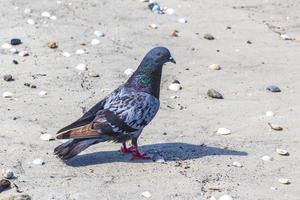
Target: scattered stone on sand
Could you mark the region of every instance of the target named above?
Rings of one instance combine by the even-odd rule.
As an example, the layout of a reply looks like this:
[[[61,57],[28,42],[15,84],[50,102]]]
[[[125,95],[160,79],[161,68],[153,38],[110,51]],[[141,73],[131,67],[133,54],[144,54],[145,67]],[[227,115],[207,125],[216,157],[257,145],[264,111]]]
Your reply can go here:
[[[2,169],[1,173],[3,177],[7,179],[11,179],[14,175],[13,170],[9,168],[5,168],[3,169]]]
[[[240,168],[244,166],[240,163],[241,162],[236,161],[232,163],[232,166]]]
[[[278,148],[277,147],[276,152],[280,155],[285,156],[289,156],[289,153],[286,149]]]
[[[51,41],[49,42],[48,43],[48,47],[52,49],[54,49],[58,48],[58,46],[56,42],[52,41]]]
[[[33,13],[32,12],[32,10],[28,8],[26,8],[25,10],[24,8],[24,13],[27,14]]]
[[[55,140],[54,136],[53,136],[50,134],[41,134],[40,139],[44,141],[48,141]]]
[[[45,11],[41,13],[41,16],[46,18],[50,18],[51,14],[49,12]]]
[[[4,43],[4,45],[3,43],[1,47],[4,49],[8,49],[12,48],[12,45],[8,43]]]
[[[13,93],[8,91],[4,92],[3,91],[2,96],[5,98],[12,98],[13,97]]]
[[[223,95],[215,90],[213,89],[209,89],[207,92],[207,94],[209,97],[219,99],[223,99]]]
[[[204,39],[210,40],[214,40],[215,38],[212,34],[206,33],[208,34],[204,34],[203,38],[204,36]]]
[[[92,39],[91,42],[92,45],[96,45],[100,43],[101,42],[97,39]]]
[[[266,114],[267,117],[273,117],[275,115],[274,112],[270,111],[267,111]]]
[[[273,158],[267,155],[263,156],[261,159],[264,161],[272,161],[273,159]]]
[[[0,182],[0,193],[5,190],[11,187],[11,182],[9,180],[5,179],[1,179]]]
[[[87,52],[87,50],[85,49],[80,49],[76,50],[75,54],[80,55],[88,53]]]
[[[173,15],[175,12],[176,11],[172,8],[167,8],[166,10],[165,8],[165,13],[169,15]]]
[[[87,69],[87,65],[83,63],[81,63],[77,65],[76,68],[77,70],[82,71],[86,71]]]
[[[12,48],[8,50],[13,54],[17,54],[18,52],[19,51],[15,48]]]
[[[222,196],[217,200],[233,200],[233,198],[229,195],[228,196],[227,194]]]
[[[178,30],[174,30],[171,34],[172,37],[178,37],[179,35],[178,36],[179,31]]]
[[[280,37],[284,40],[294,40],[296,39],[286,34],[281,34]]]
[[[140,194],[144,197],[149,198],[152,196],[150,192],[149,191],[145,191]]]
[[[31,200],[31,197],[27,194],[23,194],[23,193],[21,194],[12,194],[8,196],[4,197],[0,200]]]
[[[217,130],[217,134],[220,135],[227,135],[231,134],[231,130],[230,130],[226,128],[220,128]]]
[[[279,177],[278,182],[282,184],[286,184],[286,185],[291,183],[289,179],[285,178],[280,178]]]
[[[149,0],[148,8],[153,12],[157,14],[163,14],[163,12],[159,4],[156,2],[152,0]]]
[[[29,53],[28,52],[24,50],[25,51],[21,51],[17,54],[20,56],[24,57],[29,56]]]
[[[251,44],[253,43],[249,40],[245,43],[250,44]]]
[[[97,73],[92,71],[88,73],[88,76],[90,77],[97,78],[95,77],[99,77],[101,76]]]
[[[211,196],[209,200],[217,200],[216,197],[212,196]]]
[[[180,18],[176,21],[179,23],[183,23],[181,24],[187,23],[187,20],[184,18]]]
[[[277,190],[277,187],[270,187],[271,190]]]
[[[221,70],[221,66],[218,64],[212,64],[208,67],[212,70]]]
[[[42,96],[40,97],[45,96],[47,95],[47,92],[43,90],[39,92],[39,96]]]
[[[18,64],[19,64],[17,60],[13,60],[13,63],[17,65]]]
[[[173,95],[169,97],[172,99],[176,99],[180,97],[177,95]]]
[[[207,186],[209,190],[220,190],[221,189],[219,185],[214,183],[208,183]]]
[[[269,86],[265,89],[271,92],[281,92],[281,90],[278,86],[274,85],[271,85]]]
[[[55,16],[50,16],[50,19],[53,20],[57,20],[57,17]]]
[[[104,37],[106,35],[102,32],[97,30],[95,32],[94,30],[94,35],[96,35],[96,37]]]
[[[14,81],[14,80],[11,74],[6,74],[8,75],[4,75],[3,78],[5,81],[9,82],[10,81]]]
[[[134,73],[135,70],[130,68],[129,68],[125,70],[124,73],[125,75],[130,76]]]
[[[282,131],[284,129],[282,127],[276,124],[274,124],[268,123],[268,124],[272,130],[278,131]]]
[[[15,38],[11,39],[11,43],[10,41],[11,45],[17,45],[22,44],[22,41],[21,40],[17,38]]]
[[[65,57],[70,57],[72,55],[68,52],[64,52],[61,54]]]
[[[157,29],[159,27],[155,24],[150,24],[149,27],[153,29]]]
[[[33,19],[29,19],[28,18],[27,23],[31,25],[35,25],[36,23]]]
[[[172,84],[169,85],[168,89],[172,91],[178,91],[182,89],[182,88],[179,81],[178,80],[174,80],[172,83]]]
[[[38,165],[36,166],[41,166],[45,164],[43,160],[39,158],[38,158],[34,160],[33,159],[33,164]]]

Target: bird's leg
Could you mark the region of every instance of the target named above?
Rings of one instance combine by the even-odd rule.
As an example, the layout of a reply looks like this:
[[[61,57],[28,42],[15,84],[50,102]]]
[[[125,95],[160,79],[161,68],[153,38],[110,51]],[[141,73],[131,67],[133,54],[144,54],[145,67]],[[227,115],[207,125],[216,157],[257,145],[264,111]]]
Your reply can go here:
[[[137,138],[133,138],[132,141],[132,147],[129,148],[132,148],[132,159],[131,157],[132,161],[134,159],[149,159],[151,158],[144,155],[146,154],[141,153],[139,149],[138,148],[137,142]]]
[[[127,149],[126,142],[123,142],[120,150],[122,153],[132,153],[133,152],[132,147],[128,148]]]

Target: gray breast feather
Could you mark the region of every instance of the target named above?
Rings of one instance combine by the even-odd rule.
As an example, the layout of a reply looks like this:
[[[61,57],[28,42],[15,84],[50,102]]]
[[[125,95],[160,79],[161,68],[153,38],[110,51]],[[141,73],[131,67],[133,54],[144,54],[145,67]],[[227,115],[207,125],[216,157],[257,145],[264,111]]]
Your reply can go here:
[[[121,87],[110,95],[107,100],[104,106],[104,109],[107,109],[113,112],[117,115],[129,126],[135,129],[140,129],[147,125],[155,116],[159,108],[159,100],[155,97],[147,93],[143,92],[139,92],[123,87]]]

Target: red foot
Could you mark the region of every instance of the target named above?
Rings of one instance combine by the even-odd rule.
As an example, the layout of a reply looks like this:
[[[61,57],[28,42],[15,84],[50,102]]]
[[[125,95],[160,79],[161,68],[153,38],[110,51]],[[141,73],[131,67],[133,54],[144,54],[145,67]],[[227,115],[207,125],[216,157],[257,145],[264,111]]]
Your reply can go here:
[[[146,154],[142,154],[137,147],[133,147],[135,148],[133,152],[132,151],[132,156],[131,160],[138,159],[146,160],[144,159],[150,159],[150,157],[146,156],[144,155]]]
[[[132,146],[128,148],[127,148],[126,144],[123,144],[120,149],[121,152],[124,153],[130,153],[134,152],[134,149],[136,149]]]

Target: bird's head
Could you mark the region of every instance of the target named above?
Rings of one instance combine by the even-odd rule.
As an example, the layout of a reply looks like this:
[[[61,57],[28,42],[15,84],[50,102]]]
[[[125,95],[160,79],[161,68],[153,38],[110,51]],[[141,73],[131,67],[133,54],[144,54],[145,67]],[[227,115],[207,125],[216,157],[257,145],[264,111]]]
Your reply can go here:
[[[148,52],[145,57],[147,59],[154,60],[158,65],[162,65],[168,62],[172,62],[172,63],[176,64],[176,62],[172,56],[171,56],[170,52],[167,48],[163,47],[155,47]]]

